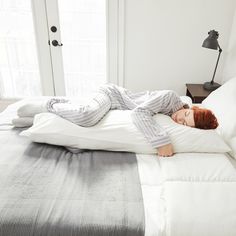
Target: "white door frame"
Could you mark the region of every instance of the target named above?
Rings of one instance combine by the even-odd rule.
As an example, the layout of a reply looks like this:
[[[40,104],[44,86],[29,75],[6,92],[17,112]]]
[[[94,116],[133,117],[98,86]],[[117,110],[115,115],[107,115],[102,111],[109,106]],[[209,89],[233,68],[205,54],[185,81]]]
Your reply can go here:
[[[42,89],[42,95],[47,96],[53,96],[55,95],[55,91],[53,77],[51,61],[50,53],[50,49],[48,43],[48,28],[46,14],[46,10],[45,1],[43,0],[31,0],[32,11],[35,33],[36,42],[39,67],[41,85]]]
[[[46,96],[64,96],[65,94],[64,73],[63,69],[62,54],[61,47],[55,47],[51,44],[52,40],[56,39],[60,43],[61,41],[59,25],[58,7],[57,0],[31,0],[36,39],[37,46],[40,75],[42,90],[42,94]],[[51,25],[55,25],[58,29],[56,33],[53,33],[50,29]],[[49,11],[53,13],[54,14],[48,14]]]
[[[118,66],[117,64],[118,70],[118,85],[124,87],[125,87],[125,72],[124,70],[125,62],[124,58],[125,54],[124,46],[125,48],[125,0],[119,0],[118,5],[118,57]]]
[[[64,74],[63,63],[62,50],[62,46],[53,46],[52,43],[53,40],[57,40],[59,44],[61,44],[60,25],[58,4],[58,0],[45,0],[46,4],[47,19],[48,25],[48,32],[50,44],[49,46],[51,55],[52,67],[54,81],[55,91],[57,96],[65,96],[66,94],[65,89]],[[52,26],[56,26],[57,30],[56,32],[52,32],[51,29]]]
[[[107,0],[107,77],[109,82],[116,84],[120,86],[125,86],[124,69],[124,51],[125,29],[125,0]]]

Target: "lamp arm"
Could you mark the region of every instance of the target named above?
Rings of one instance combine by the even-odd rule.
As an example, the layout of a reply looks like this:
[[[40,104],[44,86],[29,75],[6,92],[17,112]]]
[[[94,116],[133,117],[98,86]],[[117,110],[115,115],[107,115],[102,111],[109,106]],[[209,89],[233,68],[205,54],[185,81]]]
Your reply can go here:
[[[210,83],[213,84],[214,83],[214,79],[217,68],[221,53],[222,53],[222,50],[219,44],[218,43],[219,51],[219,52],[216,64],[214,71],[214,73],[212,79]]]

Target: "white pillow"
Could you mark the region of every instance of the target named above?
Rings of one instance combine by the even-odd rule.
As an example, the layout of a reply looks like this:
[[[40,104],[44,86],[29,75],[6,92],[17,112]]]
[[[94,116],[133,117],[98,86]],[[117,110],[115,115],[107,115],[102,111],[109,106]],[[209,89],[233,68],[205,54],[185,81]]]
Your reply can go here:
[[[219,132],[225,140],[231,147],[232,149],[232,153],[231,151],[232,156],[236,158],[236,77],[232,79],[231,79],[224,84],[219,88],[211,93],[202,103],[204,107],[212,110],[216,116],[218,120],[219,124],[218,130]]]
[[[36,115],[33,126],[25,131],[21,132],[21,135],[29,137],[32,141],[57,145],[75,148],[86,149],[108,150],[115,151],[127,151],[141,153],[152,154],[156,152],[146,140],[141,132],[137,130],[132,121],[131,115],[131,111],[112,110],[96,125],[90,128],[78,126],[52,113],[43,113]],[[192,128],[177,124],[169,116],[158,114],[153,117],[159,124],[166,129],[170,136],[175,152],[226,152],[230,150],[219,135],[213,130],[203,130]]]

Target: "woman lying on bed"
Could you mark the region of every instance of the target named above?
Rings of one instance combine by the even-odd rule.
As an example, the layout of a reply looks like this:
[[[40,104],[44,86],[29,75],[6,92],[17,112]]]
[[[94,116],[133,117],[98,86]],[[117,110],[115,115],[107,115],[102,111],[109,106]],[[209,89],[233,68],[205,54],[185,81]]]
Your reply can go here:
[[[132,110],[132,120],[135,125],[143,134],[152,147],[157,149],[158,156],[173,156],[173,147],[167,132],[153,120],[152,116],[158,113],[164,114],[170,116],[175,122],[179,124],[202,129],[214,129],[218,126],[217,119],[211,111],[207,109],[201,109],[197,107],[190,109],[188,105],[182,102],[179,96],[175,92],[170,90],[154,91],[147,91],[135,93],[113,84],[105,84],[100,87],[95,97],[86,105],[78,105],[70,103],[68,100],[55,98],[49,100],[46,107],[31,107],[27,104],[18,110],[18,114],[25,115],[23,114],[27,109],[34,109],[35,113],[46,112],[51,112],[80,126],[89,127],[94,125],[100,121],[106,114],[110,110],[116,109],[123,110]]]

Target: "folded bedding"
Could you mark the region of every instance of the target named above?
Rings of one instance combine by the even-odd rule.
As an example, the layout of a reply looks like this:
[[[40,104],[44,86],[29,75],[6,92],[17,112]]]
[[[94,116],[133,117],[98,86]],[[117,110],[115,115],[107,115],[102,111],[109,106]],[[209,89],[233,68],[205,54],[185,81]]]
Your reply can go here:
[[[107,236],[113,235],[118,236],[144,236],[144,229],[145,225],[142,195],[137,165],[137,161],[136,156],[132,153],[97,151],[89,151],[77,154],[73,154],[60,147],[43,144],[32,143],[27,139],[18,135],[19,129],[9,129],[0,132],[0,141],[1,145],[0,152],[0,226],[0,235],[9,235],[13,236],[22,235],[26,236],[35,235],[59,235],[90,236],[94,235]]]

